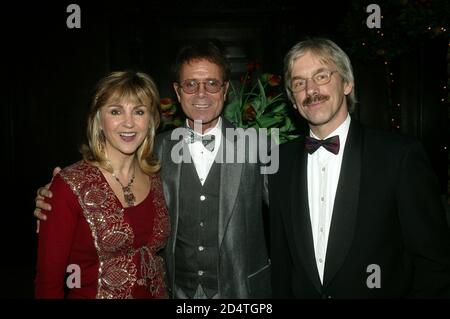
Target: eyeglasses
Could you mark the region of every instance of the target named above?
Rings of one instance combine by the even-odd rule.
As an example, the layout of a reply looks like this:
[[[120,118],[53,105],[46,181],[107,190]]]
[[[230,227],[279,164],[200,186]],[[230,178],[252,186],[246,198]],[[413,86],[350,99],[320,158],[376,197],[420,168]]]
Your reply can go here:
[[[185,93],[189,94],[193,94],[198,92],[200,88],[200,84],[204,84],[205,88],[205,90],[209,93],[215,93],[219,92],[224,85],[224,84],[225,83],[215,79],[208,79],[204,81],[200,81],[193,79],[189,79],[181,82],[179,85]]]
[[[324,70],[317,73],[310,78],[302,79],[304,78],[296,78],[291,82],[291,86],[290,90],[294,93],[297,93],[302,91],[305,90],[307,84],[307,80],[313,79],[311,80],[313,80],[315,84],[320,85],[318,86],[327,84],[331,81],[331,77],[333,73],[338,72],[337,70],[332,71],[328,70]]]

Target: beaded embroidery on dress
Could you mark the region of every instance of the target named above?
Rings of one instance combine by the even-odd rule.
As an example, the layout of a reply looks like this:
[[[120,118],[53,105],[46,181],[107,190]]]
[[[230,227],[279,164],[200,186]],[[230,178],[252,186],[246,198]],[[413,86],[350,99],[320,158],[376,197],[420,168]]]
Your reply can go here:
[[[97,298],[133,298],[132,289],[135,284],[147,286],[152,296],[157,297],[167,297],[164,281],[164,264],[162,258],[156,254],[165,245],[170,229],[170,225],[167,210],[162,192],[162,186],[158,174],[150,176],[156,214],[152,237],[148,244],[137,249],[133,248],[134,234],[132,228],[124,219],[124,210],[114,193],[98,168],[91,165],[84,161],[80,161],[64,169],[60,174],[76,195],[92,233],[99,260],[99,270],[98,277]],[[133,260],[134,254],[140,254],[141,265],[139,269]]]

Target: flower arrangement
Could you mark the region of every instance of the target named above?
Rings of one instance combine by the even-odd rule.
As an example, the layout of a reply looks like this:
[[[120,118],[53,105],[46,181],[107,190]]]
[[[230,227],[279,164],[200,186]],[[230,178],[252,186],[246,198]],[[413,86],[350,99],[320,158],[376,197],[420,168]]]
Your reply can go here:
[[[179,108],[176,102],[175,104],[171,98],[160,98],[160,103],[161,125],[159,129],[161,131],[163,131],[174,128],[179,127],[183,124],[184,115],[180,114]]]
[[[296,139],[299,135],[295,134],[296,128],[292,120],[288,116],[287,101],[282,89],[280,76],[268,73],[259,74],[260,64],[256,62],[252,62],[247,65],[247,74],[241,78],[241,83],[239,88],[234,87],[230,82],[229,102],[224,106],[224,117],[237,127],[248,128],[267,128],[270,136],[271,128],[279,128],[278,143],[282,144],[290,140]]]

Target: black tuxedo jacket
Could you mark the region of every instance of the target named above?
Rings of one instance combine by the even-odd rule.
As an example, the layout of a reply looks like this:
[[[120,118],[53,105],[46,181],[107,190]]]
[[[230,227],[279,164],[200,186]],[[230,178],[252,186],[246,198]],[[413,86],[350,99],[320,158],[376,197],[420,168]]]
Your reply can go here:
[[[283,145],[280,149],[280,167],[278,173],[269,176],[269,188],[271,219],[272,282],[274,298],[389,298],[414,297],[450,297],[450,235],[436,180],[423,149],[418,141],[399,135],[364,128],[352,119],[345,147],[335,200],[328,242],[323,284],[320,280],[315,259],[307,191],[307,153],[304,148],[302,139]],[[374,288],[375,276],[378,276],[378,283]]]

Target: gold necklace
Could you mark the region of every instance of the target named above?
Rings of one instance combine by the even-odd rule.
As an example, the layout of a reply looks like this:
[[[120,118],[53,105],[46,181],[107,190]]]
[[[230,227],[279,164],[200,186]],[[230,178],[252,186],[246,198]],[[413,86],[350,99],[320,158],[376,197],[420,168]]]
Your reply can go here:
[[[134,206],[135,202],[136,202],[136,198],[131,189],[131,187],[134,181],[135,175],[135,166],[134,169],[133,174],[129,182],[126,186],[123,186],[123,185],[113,171],[112,175],[120,185],[122,188],[124,199],[128,206]]]

